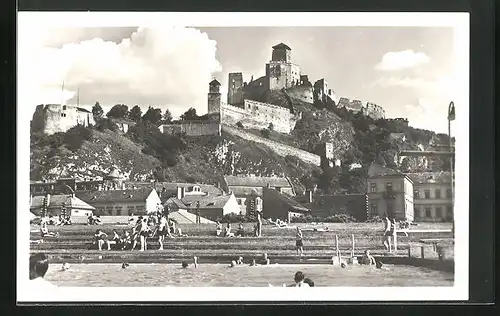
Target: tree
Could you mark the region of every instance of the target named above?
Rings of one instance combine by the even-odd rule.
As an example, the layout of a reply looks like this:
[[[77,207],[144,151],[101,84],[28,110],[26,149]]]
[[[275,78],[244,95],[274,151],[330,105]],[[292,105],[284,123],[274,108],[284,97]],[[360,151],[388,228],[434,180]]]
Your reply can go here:
[[[151,124],[156,126],[160,124],[162,119],[161,109],[157,108],[156,109],[150,106],[142,118],[143,122]]]
[[[141,108],[137,105],[136,105],[130,110],[129,114],[129,118],[135,122],[137,122],[136,123],[140,121],[142,116],[142,112]]]
[[[274,126],[273,123],[269,123],[268,129],[270,130],[268,131],[273,131],[274,130]]]
[[[197,120],[198,118],[198,116],[195,109],[191,107],[185,113],[180,116],[180,119],[183,121],[188,121]]]
[[[164,124],[168,124],[172,122],[172,115],[170,111],[168,110],[170,109],[166,109],[164,114],[163,115],[162,123]]]
[[[238,121],[236,125],[238,128],[244,128],[244,127],[241,121]]]
[[[270,134],[270,130],[268,129],[261,129],[260,131],[261,135],[265,138],[269,138]]]
[[[105,115],[110,118],[127,118],[128,116],[128,106],[127,106],[123,104],[118,104],[112,107],[110,111]]]
[[[92,114],[93,114],[95,119],[98,119],[102,117],[104,113],[102,107],[101,107],[99,102],[96,102],[92,109]]]

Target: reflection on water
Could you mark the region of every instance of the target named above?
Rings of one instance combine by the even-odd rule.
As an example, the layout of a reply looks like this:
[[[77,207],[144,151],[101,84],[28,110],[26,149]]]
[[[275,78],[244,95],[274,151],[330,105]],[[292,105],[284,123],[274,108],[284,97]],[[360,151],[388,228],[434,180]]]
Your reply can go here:
[[[301,271],[315,282],[315,286],[453,286],[453,274],[419,267],[386,265],[389,270],[382,270],[367,266],[349,266],[342,268],[330,265],[309,264],[305,265],[276,265],[251,267],[247,265],[231,268],[223,264],[201,264],[196,269],[192,266],[183,270],[180,265],[166,264],[132,264],[126,269],[122,269],[120,264],[72,264],[68,271],[60,271],[59,266],[51,266],[45,278],[59,286],[97,286],[102,287],[127,286],[230,286],[242,287],[255,286],[267,286],[271,284],[275,286],[280,286],[293,283],[293,277],[296,271]]]

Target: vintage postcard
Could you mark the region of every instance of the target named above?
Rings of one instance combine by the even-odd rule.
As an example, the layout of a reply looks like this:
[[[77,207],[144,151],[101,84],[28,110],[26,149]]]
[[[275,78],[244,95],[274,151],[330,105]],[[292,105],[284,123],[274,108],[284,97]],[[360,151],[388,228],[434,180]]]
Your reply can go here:
[[[18,228],[17,296],[19,302],[150,301],[359,301],[464,300],[468,298],[468,222],[469,16],[465,13],[78,13],[19,12],[18,19]]]

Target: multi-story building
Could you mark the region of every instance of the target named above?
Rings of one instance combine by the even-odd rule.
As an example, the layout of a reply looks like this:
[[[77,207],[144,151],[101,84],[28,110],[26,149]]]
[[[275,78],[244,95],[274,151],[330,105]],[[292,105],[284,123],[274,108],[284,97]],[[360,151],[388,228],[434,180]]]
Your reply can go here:
[[[451,177],[450,172],[424,172],[422,173],[412,173],[406,174],[414,181],[414,203],[415,221],[452,221],[453,217],[453,207],[451,181]]]
[[[414,204],[413,197],[414,185],[413,181],[409,176],[394,170],[380,166],[374,163],[370,167],[368,173],[367,190],[370,216],[382,216],[387,215],[398,220],[403,220],[414,221]]]

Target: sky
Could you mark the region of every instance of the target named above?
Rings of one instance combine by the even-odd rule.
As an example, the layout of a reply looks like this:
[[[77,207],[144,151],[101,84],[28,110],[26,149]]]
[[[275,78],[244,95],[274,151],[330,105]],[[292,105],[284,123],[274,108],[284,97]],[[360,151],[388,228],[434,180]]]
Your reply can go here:
[[[408,117],[411,126],[447,133],[446,115],[449,102],[454,99],[457,68],[461,66],[453,56],[455,48],[454,30],[450,27],[212,27],[81,27],[51,28],[39,26],[19,29],[19,72],[26,74],[18,89],[20,93],[29,93],[32,112],[37,104],[53,103],[78,104],[90,107],[97,101],[107,110],[115,104],[140,105],[144,113],[148,106],[167,108],[177,117],[192,106],[201,114],[206,113],[208,82],[215,78],[222,83],[223,99],[227,90],[227,75],[231,72],[243,72],[245,82],[253,75],[255,79],[265,74],[265,65],[271,58],[272,46],[282,42],[291,47],[292,59],[313,82],[324,77],[338,96],[372,102],[384,107],[387,117]]]

